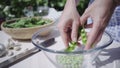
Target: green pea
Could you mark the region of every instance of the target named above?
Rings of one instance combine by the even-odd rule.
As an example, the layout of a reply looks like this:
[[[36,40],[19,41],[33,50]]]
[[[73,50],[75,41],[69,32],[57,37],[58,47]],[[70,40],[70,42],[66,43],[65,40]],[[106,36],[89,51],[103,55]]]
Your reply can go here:
[[[85,33],[81,33],[82,38],[83,37],[86,37],[86,34]]]
[[[83,60],[83,55],[77,55],[79,54],[75,55],[56,55],[56,59],[57,63],[61,65],[62,66],[64,67],[62,68],[80,68],[82,64]]]

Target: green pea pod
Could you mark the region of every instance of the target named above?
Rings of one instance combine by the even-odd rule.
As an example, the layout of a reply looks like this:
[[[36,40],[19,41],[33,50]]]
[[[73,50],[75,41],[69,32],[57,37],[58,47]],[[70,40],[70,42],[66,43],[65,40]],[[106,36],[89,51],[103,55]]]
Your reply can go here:
[[[72,52],[75,48],[77,46],[77,42],[71,41],[73,42],[70,42],[68,47],[66,47],[68,48],[64,50],[67,52]]]
[[[81,26],[78,31],[78,36],[81,36],[83,45],[85,45],[87,41],[87,37],[84,27],[81,28]],[[64,50],[67,52],[71,52],[74,51],[75,47],[77,46],[77,42],[71,41],[69,44],[68,48]]]
[[[85,31],[84,27],[83,27],[80,32],[81,38],[83,45],[86,45],[87,39],[87,33]]]

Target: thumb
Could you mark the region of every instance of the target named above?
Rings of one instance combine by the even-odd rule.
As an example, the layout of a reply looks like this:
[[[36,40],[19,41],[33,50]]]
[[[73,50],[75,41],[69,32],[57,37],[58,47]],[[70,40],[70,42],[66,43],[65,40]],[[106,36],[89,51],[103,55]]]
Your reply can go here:
[[[87,13],[85,13],[80,17],[81,25],[84,25],[86,22],[89,16]]]

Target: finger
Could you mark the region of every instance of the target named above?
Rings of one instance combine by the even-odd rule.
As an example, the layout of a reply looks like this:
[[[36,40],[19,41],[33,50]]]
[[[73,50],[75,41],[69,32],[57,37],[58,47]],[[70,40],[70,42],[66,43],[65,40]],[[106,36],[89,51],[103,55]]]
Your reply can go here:
[[[93,27],[93,23],[85,25],[85,28],[92,28]]]
[[[101,39],[104,31],[101,31],[99,35],[98,33],[98,36],[94,43],[91,47],[94,47]],[[87,37],[89,37],[90,36],[90,32],[87,32]]]
[[[89,16],[86,11],[81,17],[80,19],[81,23],[81,25],[84,25],[86,22]]]
[[[68,26],[64,26],[65,24],[60,25],[62,24],[58,24],[58,28],[63,41],[66,47],[68,47],[68,43],[72,40],[70,39],[71,37],[70,32],[71,32],[69,27]],[[60,21],[60,23],[61,23],[61,22]],[[62,23],[63,23],[63,22],[62,21]]]
[[[96,40],[92,46],[93,47],[101,40],[104,30],[103,32],[101,29],[100,34],[98,34],[98,36]]]
[[[66,47],[67,45],[68,47],[68,43],[72,40],[69,38],[71,37],[69,32],[68,34],[68,32],[64,30],[60,30],[60,33],[63,41]]]
[[[95,20],[94,22],[95,22],[93,25],[93,27],[88,37],[86,45],[85,50],[92,48],[91,47],[94,43],[96,39],[100,33],[100,21]]]
[[[77,42],[78,35],[79,23],[78,21],[74,21],[72,27],[71,37],[72,41],[73,41]]]

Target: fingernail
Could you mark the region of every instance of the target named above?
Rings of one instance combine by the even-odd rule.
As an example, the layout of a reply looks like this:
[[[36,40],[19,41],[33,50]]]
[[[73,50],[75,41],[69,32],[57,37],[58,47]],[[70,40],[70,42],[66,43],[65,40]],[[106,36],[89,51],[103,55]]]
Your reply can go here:
[[[74,37],[72,41],[77,42],[77,39]]]

